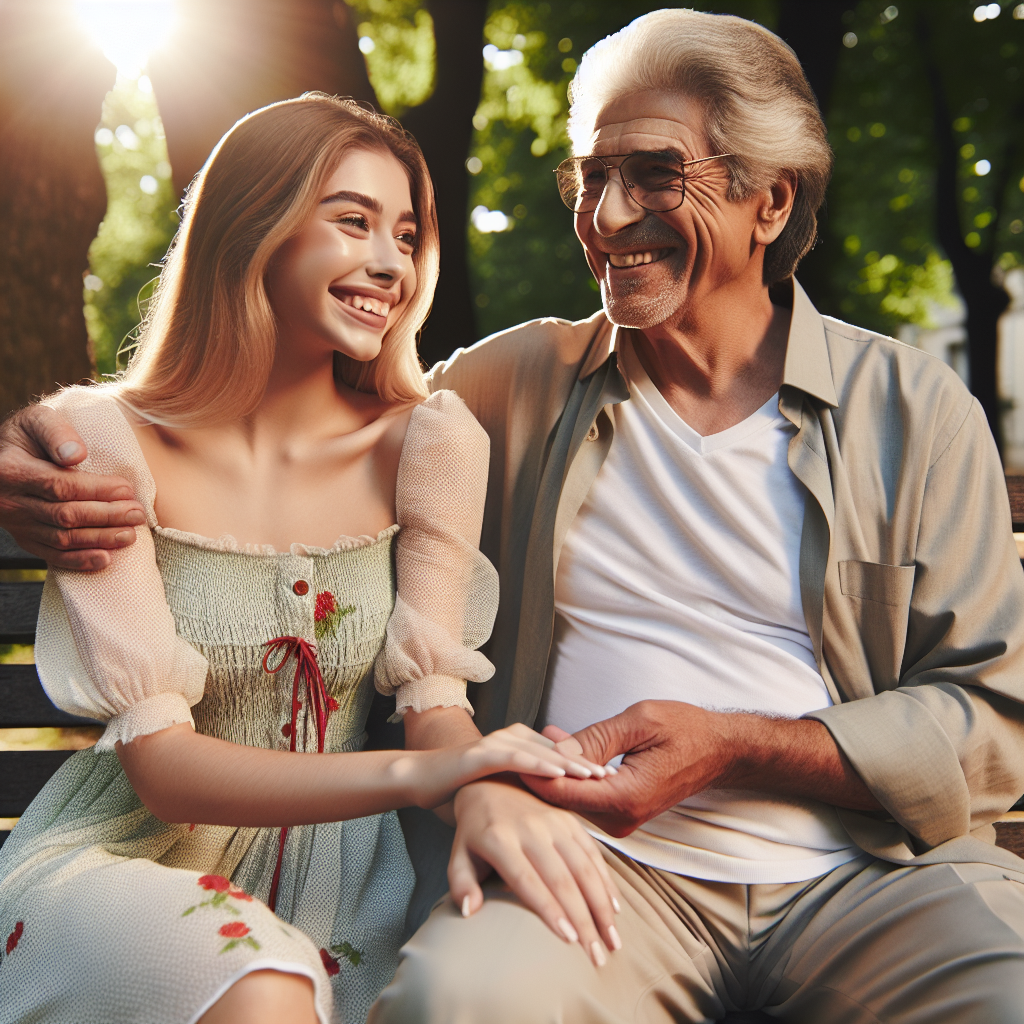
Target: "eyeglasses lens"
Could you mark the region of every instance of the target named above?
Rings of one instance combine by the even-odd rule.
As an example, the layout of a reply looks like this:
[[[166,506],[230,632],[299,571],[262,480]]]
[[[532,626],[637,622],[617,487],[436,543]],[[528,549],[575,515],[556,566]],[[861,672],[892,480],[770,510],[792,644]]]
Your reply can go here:
[[[654,212],[666,212],[676,209],[682,204],[684,191],[684,171],[681,160],[670,155],[649,153],[635,153],[622,160],[619,169],[623,184],[631,196],[642,208]],[[563,200],[569,208],[578,213],[591,212],[597,207],[603,193],[608,173],[605,163],[595,158],[567,161],[559,168],[558,183]]]

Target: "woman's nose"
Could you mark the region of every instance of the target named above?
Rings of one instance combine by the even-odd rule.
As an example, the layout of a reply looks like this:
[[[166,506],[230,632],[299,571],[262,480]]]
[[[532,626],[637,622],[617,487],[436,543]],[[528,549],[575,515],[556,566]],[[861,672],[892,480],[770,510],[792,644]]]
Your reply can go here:
[[[400,254],[396,251],[395,240],[389,237],[380,237],[375,239],[372,253],[366,269],[369,276],[384,283],[400,280],[404,274],[404,266]]]

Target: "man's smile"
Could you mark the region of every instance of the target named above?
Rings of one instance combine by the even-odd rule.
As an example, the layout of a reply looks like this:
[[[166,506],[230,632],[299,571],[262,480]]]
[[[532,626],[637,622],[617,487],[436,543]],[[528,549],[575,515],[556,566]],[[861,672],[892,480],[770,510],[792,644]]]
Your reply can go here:
[[[626,268],[658,262],[664,259],[673,252],[673,248],[663,248],[627,253],[608,253],[607,257],[610,265],[615,268]]]

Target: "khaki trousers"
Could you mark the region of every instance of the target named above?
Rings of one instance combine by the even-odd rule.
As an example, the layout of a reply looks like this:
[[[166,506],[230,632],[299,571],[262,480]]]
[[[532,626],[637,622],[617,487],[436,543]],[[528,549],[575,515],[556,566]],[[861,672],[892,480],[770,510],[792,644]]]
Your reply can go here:
[[[622,910],[616,923],[625,944],[601,970],[594,967],[579,946],[561,942],[501,884],[488,884],[483,908],[466,921],[446,897],[404,948],[398,972],[371,1011],[367,1024],[656,1024],[715,1021],[729,1011],[763,1008],[778,1020],[808,1024],[1024,1024],[1024,876],[977,863],[900,867],[865,855],[811,882],[747,885],[699,881],[644,866],[607,849],[604,853],[621,891]]]

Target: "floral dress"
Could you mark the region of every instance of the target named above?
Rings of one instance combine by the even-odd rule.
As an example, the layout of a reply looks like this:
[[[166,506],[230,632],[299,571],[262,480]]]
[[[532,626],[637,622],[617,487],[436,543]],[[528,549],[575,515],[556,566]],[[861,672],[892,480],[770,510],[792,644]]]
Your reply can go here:
[[[278,829],[163,822],[147,811],[122,770],[113,746],[181,722],[233,743],[279,750],[340,752],[361,750],[373,688],[396,695],[398,713],[438,706],[466,707],[465,680],[483,681],[494,669],[475,649],[489,635],[497,600],[497,574],[477,549],[486,483],[487,437],[455,393],[441,391],[413,410],[400,460],[396,501],[398,523],[375,537],[341,538],[330,550],[294,544],[287,553],[160,528],[154,514],[155,486],[132,431],[109,388],[72,388],[49,401],[78,428],[89,449],[88,471],[120,474],[132,482],[149,518],[133,546],[113,554],[110,567],[94,575],[51,570],[43,592],[35,655],[42,683],[58,707],[108,723],[96,747],[72,755],[33,802],[0,851],[0,1022],[45,1024],[183,1024],[194,1021],[247,972],[270,968],[311,978],[320,1022],[362,1020],[395,968],[414,876],[395,812],[348,821]]]

